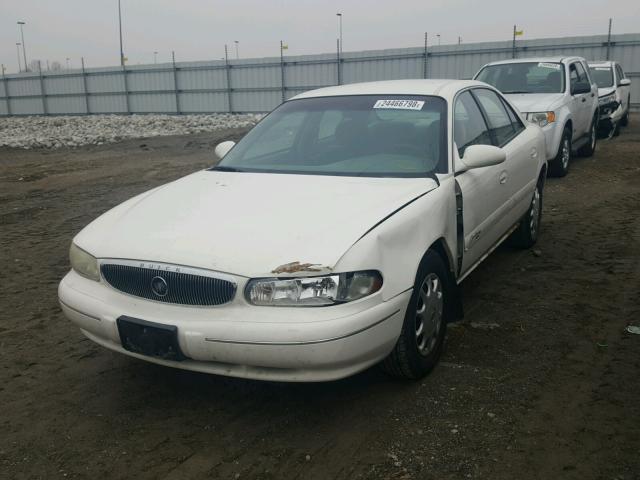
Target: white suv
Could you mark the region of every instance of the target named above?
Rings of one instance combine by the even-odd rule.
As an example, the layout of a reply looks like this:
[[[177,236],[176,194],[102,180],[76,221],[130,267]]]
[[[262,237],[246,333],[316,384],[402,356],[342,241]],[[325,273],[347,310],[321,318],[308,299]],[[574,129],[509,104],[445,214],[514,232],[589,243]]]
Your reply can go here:
[[[619,63],[612,61],[598,61],[596,62],[589,62],[589,67],[591,76],[598,86],[598,90],[600,113],[599,126],[602,133],[607,133],[611,135],[615,135],[619,133],[619,127],[628,125],[628,121],[630,106],[630,80],[626,77]]]
[[[475,79],[485,82],[497,88],[519,109],[525,114],[527,120],[542,127],[546,140],[546,156],[549,163],[549,173],[554,176],[563,176],[567,174],[571,155],[575,151],[583,156],[591,156],[595,152],[599,114],[598,109],[598,88],[591,78],[586,60],[580,57],[555,57],[518,59],[495,62],[486,65],[476,74]]]

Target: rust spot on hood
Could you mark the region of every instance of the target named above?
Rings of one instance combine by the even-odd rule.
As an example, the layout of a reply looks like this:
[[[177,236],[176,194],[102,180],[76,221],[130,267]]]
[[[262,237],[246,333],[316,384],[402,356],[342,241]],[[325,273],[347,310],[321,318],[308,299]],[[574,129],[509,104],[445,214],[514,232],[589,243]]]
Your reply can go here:
[[[277,274],[286,273],[309,272],[320,272],[329,269],[330,271],[330,267],[322,267],[318,264],[304,263],[300,263],[299,261],[295,261],[287,264],[282,265],[274,269],[271,273]]]

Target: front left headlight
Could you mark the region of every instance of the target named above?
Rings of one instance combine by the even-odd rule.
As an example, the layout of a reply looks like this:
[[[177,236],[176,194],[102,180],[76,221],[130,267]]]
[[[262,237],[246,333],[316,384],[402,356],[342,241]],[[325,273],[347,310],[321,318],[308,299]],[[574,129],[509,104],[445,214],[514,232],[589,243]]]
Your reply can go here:
[[[527,120],[531,123],[537,124],[538,126],[543,127],[551,123],[555,122],[556,117],[555,112],[551,111],[545,112],[537,112],[527,113],[526,116]]]
[[[69,256],[72,269],[81,275],[89,279],[96,281],[100,281],[100,276],[97,259],[73,243],[70,245]]]
[[[599,97],[598,101],[600,106],[615,102],[616,100],[615,92],[612,93],[601,97]]]
[[[245,290],[245,297],[249,303],[259,306],[324,306],[348,302],[360,299],[379,291],[383,282],[380,272],[376,271],[358,271],[324,276],[282,279],[276,278],[254,279],[250,280]]]

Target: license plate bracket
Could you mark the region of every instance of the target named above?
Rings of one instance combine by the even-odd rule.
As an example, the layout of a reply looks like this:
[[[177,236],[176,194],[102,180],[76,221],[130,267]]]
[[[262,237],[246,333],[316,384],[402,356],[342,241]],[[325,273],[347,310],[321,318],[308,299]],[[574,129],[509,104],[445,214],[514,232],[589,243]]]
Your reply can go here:
[[[122,316],[117,319],[117,325],[121,342],[123,348],[131,352],[135,353],[167,360],[180,361],[186,358],[181,351],[179,346],[177,333],[178,331],[177,326],[161,324],[126,316]]]

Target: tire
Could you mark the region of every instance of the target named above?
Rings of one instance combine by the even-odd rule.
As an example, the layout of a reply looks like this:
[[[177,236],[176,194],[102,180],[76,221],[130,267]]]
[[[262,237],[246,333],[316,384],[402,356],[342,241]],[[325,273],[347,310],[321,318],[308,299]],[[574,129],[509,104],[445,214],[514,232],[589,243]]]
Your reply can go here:
[[[629,96],[627,104],[628,105],[627,110],[627,111],[620,121],[620,125],[625,127],[628,126],[629,120],[630,100],[630,96]]]
[[[563,177],[567,175],[571,158],[571,149],[572,135],[570,127],[566,126],[564,130],[561,139],[557,154],[549,163],[549,175],[555,177]]]
[[[543,197],[543,180],[541,177],[536,186],[531,202],[527,211],[522,218],[518,227],[512,235],[510,243],[516,247],[526,249],[532,247],[537,241],[539,233],[542,215]]]
[[[591,157],[595,152],[596,147],[597,143],[597,119],[595,116],[592,120],[589,134],[590,138],[589,142],[578,150],[578,154],[583,157]]]
[[[408,305],[400,335],[393,350],[381,364],[384,371],[394,377],[404,379],[419,379],[428,374],[436,365],[442,352],[447,322],[450,318],[451,307],[453,298],[453,287],[450,281],[450,276],[439,254],[429,251],[423,258],[418,269],[412,294]]]

